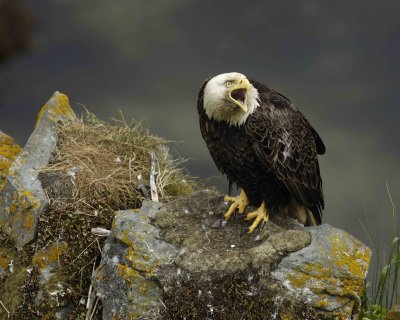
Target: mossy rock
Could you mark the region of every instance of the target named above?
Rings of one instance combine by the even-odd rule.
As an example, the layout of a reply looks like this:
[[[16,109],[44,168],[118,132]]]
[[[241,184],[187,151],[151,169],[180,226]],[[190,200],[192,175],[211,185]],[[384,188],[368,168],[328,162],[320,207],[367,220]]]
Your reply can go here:
[[[134,314],[144,319],[331,319],[348,319],[357,311],[359,298],[369,261],[369,249],[345,232],[326,225],[313,228],[305,228],[292,219],[277,216],[255,234],[244,233],[248,227],[248,222],[239,217],[225,224],[222,218],[228,207],[220,193],[210,190],[204,190],[185,197],[180,197],[156,210],[147,202],[139,211],[130,211],[117,215],[112,232],[103,250],[104,256],[96,276],[95,287],[108,311],[103,313],[104,319],[121,319]],[[330,248],[333,263],[318,267],[325,247]],[[325,274],[326,290],[312,278],[322,272]],[[292,273],[304,272],[305,281],[290,278]],[[328,285],[337,276],[337,281],[331,289]],[[310,265],[309,257],[313,257],[315,268]],[[138,287],[138,278],[144,285]]]

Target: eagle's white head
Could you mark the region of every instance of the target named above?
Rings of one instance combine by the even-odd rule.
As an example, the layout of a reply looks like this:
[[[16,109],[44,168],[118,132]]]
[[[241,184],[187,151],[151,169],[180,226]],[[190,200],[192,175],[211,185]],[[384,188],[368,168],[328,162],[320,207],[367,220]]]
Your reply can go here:
[[[207,115],[210,119],[227,122],[229,125],[238,126],[242,125],[250,114],[252,114],[259,105],[259,95],[257,90],[244,75],[236,72],[231,72],[218,75],[210,79],[207,83],[204,89],[204,108]]]

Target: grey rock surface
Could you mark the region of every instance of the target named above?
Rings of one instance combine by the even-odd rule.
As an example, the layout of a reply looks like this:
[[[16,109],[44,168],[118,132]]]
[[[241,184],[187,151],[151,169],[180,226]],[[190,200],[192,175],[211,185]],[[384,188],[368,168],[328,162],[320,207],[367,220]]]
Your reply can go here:
[[[155,269],[168,264],[177,257],[178,251],[174,246],[160,239],[160,230],[150,224],[150,220],[161,207],[160,203],[145,202],[139,212],[129,210],[121,211],[116,214],[114,227],[112,233],[108,238],[104,247],[102,261],[95,275],[94,286],[103,303],[103,319],[114,319],[122,315],[134,318],[141,316],[150,319],[158,318],[160,308],[162,307],[161,298],[162,291],[157,283],[151,280]]]
[[[360,297],[362,293],[362,288],[367,274],[371,253],[370,249],[346,232],[325,224],[320,226],[307,228],[311,235],[312,240],[310,245],[283,258],[271,276],[276,279],[293,294],[300,297],[316,308],[331,312],[339,309],[344,317],[350,319],[353,311],[357,311],[360,305]]]
[[[221,218],[228,207],[220,194],[214,191],[204,190],[185,197],[181,197],[162,206],[148,202],[137,212],[129,211],[120,213],[116,216],[114,228],[103,250],[104,257],[94,279],[96,289],[104,306],[103,319],[126,319],[130,317],[145,319],[349,319],[356,309],[369,261],[369,250],[357,240],[346,233],[326,225],[313,228],[305,228],[293,220],[276,216],[262,229],[251,235],[242,233],[248,229],[248,222],[239,217],[225,224]]]
[[[0,206],[0,222],[4,225],[6,230],[16,242],[16,246],[20,248],[34,239],[37,229],[38,217],[45,208],[47,204],[48,200],[42,188],[38,177],[39,171],[37,170],[47,165],[55,148],[57,140],[57,134],[55,124],[58,121],[67,121],[76,117],[69,105],[68,98],[59,92],[55,92],[51,98],[41,110],[34,130],[28,140],[21,153],[16,157],[9,170],[3,192],[1,193]]]

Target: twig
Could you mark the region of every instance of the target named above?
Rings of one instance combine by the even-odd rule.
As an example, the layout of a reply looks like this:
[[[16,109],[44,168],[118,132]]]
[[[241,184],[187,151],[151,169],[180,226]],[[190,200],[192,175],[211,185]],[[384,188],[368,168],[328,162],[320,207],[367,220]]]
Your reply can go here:
[[[70,264],[72,264],[85,252],[86,252],[87,249],[88,251],[89,246],[90,248],[92,244],[98,240],[96,239],[92,241],[77,257],[76,256]]]
[[[149,193],[145,186],[143,178],[141,174],[140,173],[137,177],[138,181],[138,187],[141,192],[147,201],[148,199],[149,201],[150,197]]]
[[[96,227],[91,229],[91,233],[97,236],[103,237],[105,236],[109,236],[111,232],[110,230],[104,228],[98,227]]]
[[[7,319],[9,319],[11,314],[10,313],[9,311],[5,306],[1,300],[0,299],[0,303],[1,305],[7,313],[8,314]]]
[[[85,320],[89,320],[92,319],[93,302],[95,301],[96,295],[95,290],[93,290],[93,286],[91,282],[89,289],[86,307],[87,311],[85,318]],[[92,279],[94,274],[96,262],[93,263],[92,274]],[[97,303],[96,304],[97,306]]]
[[[164,308],[164,309],[168,309],[167,308],[164,302],[159,298],[160,303],[161,303]]]
[[[90,186],[95,183],[98,182],[102,181],[107,180],[117,173],[119,172],[117,171],[121,171],[121,168],[118,168],[111,173],[105,177],[100,178],[92,180],[89,184],[89,186]]]
[[[151,163],[150,182],[151,196],[152,201],[157,202],[159,202],[157,187],[156,180],[157,182],[157,177],[158,173],[156,169],[158,166],[158,160],[154,152],[152,152],[150,153]]]
[[[99,241],[98,240],[97,238],[97,245],[101,256],[102,255],[103,255],[100,245]]]
[[[93,309],[92,313],[89,319],[90,320],[92,320],[97,307],[98,301],[99,301],[99,297],[96,297],[96,301],[94,306]]]

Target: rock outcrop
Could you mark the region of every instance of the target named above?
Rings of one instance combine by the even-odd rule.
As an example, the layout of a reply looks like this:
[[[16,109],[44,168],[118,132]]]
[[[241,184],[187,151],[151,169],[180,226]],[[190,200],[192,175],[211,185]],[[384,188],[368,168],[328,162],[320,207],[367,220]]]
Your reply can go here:
[[[370,257],[370,250],[357,240],[345,232],[327,225],[305,228],[293,220],[276,218],[255,235],[242,234],[249,224],[240,218],[227,224],[221,218],[228,207],[216,191],[204,190],[163,205],[146,202],[139,211],[123,211],[116,215],[114,227],[103,249],[103,258],[95,276],[95,287],[104,306],[103,319],[125,319],[129,317],[179,319],[350,319],[357,311]]]
[[[370,250],[351,235],[328,225],[306,228],[294,220],[280,216],[272,217],[269,223],[251,235],[246,233],[248,222],[238,215],[228,223],[222,219],[228,207],[220,193],[214,190],[197,191],[185,196],[169,197],[165,204],[143,200],[140,209],[121,208],[114,214],[115,207],[99,213],[104,205],[104,189],[98,194],[102,204],[97,207],[79,198],[73,198],[82,205],[76,207],[69,201],[71,193],[79,194],[72,186],[76,184],[83,168],[69,168],[66,176],[61,177],[57,170],[43,174],[43,169],[53,158],[57,150],[58,131],[56,123],[62,123],[64,127],[76,119],[65,95],[56,92],[41,110],[34,130],[23,150],[9,137],[0,131],[0,302],[0,319],[91,319],[95,316],[105,319],[295,319],[350,319],[358,311],[361,293],[369,264]],[[120,170],[121,158],[113,154],[106,154],[112,163],[117,163],[116,170]],[[117,139],[126,139],[126,131],[122,130]],[[90,152],[82,154],[86,159],[94,149],[84,145]],[[92,164],[91,171],[95,171],[95,159],[89,158]],[[79,144],[73,144],[71,148],[80,148]],[[136,193],[147,186],[141,185]]]
[[[48,198],[45,193],[38,178],[39,174],[39,169],[47,165],[55,149],[57,141],[56,127],[55,123],[59,121],[63,122],[72,120],[76,116],[69,105],[68,97],[56,91],[52,97],[40,111],[34,130],[23,149],[14,160],[12,164],[7,170],[7,178],[2,192],[0,196],[0,222],[3,226],[5,231],[15,240],[17,247],[21,248],[26,244],[33,240],[36,234],[39,215],[45,210],[45,208],[48,202]],[[15,153],[17,149],[12,143],[8,143],[8,147],[11,153]]]
[[[34,129],[23,150],[9,137],[1,132],[0,139],[1,164],[0,169],[0,278],[0,300],[4,303],[11,318],[21,319],[27,318],[15,310],[24,306],[24,294],[35,296],[40,303],[43,293],[36,284],[32,286],[38,291],[33,293],[30,286],[31,278],[39,277],[37,282],[45,283],[50,292],[54,292],[54,285],[48,281],[62,251],[63,243],[35,252],[28,245],[35,241],[37,233],[39,219],[42,213],[46,210],[49,200],[42,187],[39,177],[39,170],[47,165],[53,154],[57,141],[57,134],[56,123],[69,121],[75,118],[75,114],[70,107],[67,96],[56,91],[40,112]],[[5,308],[0,308],[0,318],[5,317]]]

